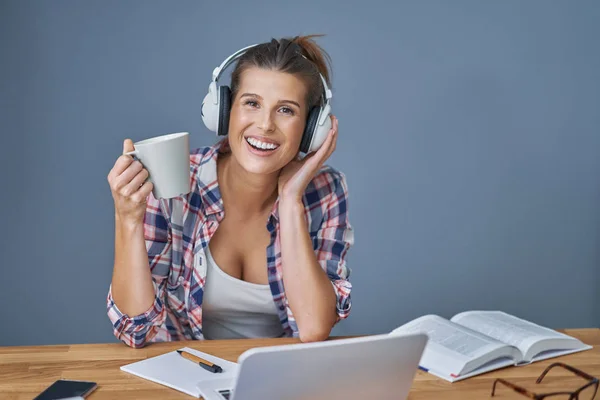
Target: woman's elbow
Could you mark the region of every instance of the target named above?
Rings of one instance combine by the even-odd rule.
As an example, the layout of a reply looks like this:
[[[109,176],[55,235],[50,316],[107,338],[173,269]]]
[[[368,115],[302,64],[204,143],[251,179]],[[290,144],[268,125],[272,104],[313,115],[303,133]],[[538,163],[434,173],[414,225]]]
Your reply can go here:
[[[300,329],[299,334],[300,341],[304,343],[322,341],[326,340],[329,336],[331,331],[331,327],[328,327],[323,324],[320,326],[316,326],[308,328]]]

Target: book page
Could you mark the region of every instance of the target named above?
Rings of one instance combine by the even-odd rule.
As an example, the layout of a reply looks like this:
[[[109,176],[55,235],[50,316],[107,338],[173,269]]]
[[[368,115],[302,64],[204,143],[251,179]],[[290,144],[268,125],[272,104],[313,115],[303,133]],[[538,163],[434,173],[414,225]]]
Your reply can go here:
[[[416,319],[394,330],[392,334],[426,333],[429,338],[422,360],[422,367],[429,368],[443,369],[446,374],[459,375],[469,363],[476,367],[478,363],[472,364],[474,360],[480,359],[482,363],[487,362],[487,358],[499,356],[498,349],[507,348],[505,344],[463,326],[457,325],[441,317],[434,315],[428,315]],[[502,355],[510,355],[513,349],[507,349]]]
[[[500,311],[470,311],[458,314],[450,320],[454,322],[513,346],[517,347],[522,352],[525,358],[531,347],[540,342],[548,339],[572,339],[572,338],[556,331],[516,317]]]
[[[455,325],[440,317],[431,315],[431,316],[422,317],[394,330],[394,332],[407,334],[420,332],[428,334],[429,341],[440,345],[451,351],[459,354],[467,358],[471,358],[485,353],[485,349],[489,347],[492,343],[497,344],[496,341],[482,337],[478,332],[471,332],[463,327]]]

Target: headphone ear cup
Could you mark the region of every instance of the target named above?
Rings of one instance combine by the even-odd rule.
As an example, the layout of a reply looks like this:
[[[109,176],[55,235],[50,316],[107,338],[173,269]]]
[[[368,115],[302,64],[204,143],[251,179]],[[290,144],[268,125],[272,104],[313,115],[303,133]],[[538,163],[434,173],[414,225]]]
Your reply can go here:
[[[304,153],[308,153],[310,149],[313,139],[316,127],[321,109],[320,107],[313,107],[310,111],[305,127],[302,138],[300,147],[300,151]]]
[[[218,124],[218,106],[213,103],[210,91],[203,100],[201,110],[201,116],[203,121],[205,125],[210,131],[217,132]]]
[[[229,86],[219,86],[219,108],[218,125],[217,136],[226,136],[228,133],[229,122],[230,118],[231,102],[231,92]]]

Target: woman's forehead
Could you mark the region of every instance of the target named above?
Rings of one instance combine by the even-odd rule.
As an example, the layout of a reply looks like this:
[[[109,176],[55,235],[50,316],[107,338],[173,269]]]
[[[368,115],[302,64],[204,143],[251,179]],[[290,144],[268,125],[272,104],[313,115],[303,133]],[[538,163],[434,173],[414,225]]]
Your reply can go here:
[[[259,68],[250,68],[241,73],[239,90],[240,94],[247,93],[256,94],[265,98],[270,98],[279,97],[274,100],[293,100],[299,102],[305,100],[306,88],[302,80],[295,75],[283,72]]]

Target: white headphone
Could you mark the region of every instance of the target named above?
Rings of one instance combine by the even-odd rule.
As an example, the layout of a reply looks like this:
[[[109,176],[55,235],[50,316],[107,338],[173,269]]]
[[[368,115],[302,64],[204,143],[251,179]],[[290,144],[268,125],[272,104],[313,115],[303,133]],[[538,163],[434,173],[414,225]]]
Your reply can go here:
[[[203,99],[201,111],[202,118],[204,123],[209,130],[216,132],[218,136],[226,136],[228,132],[229,121],[231,106],[231,89],[227,86],[217,86],[217,82],[223,70],[227,68],[231,63],[240,57],[250,48],[257,46],[256,44],[243,48],[232,54],[219,66],[214,69],[212,75],[212,80],[209,86],[208,94]],[[327,137],[328,133],[331,128],[331,121],[330,117],[331,111],[330,101],[333,96],[322,74],[319,74],[323,84],[323,97],[326,103],[321,106],[316,106],[311,109],[308,116],[300,147],[300,151],[307,154],[317,150],[323,143]]]

